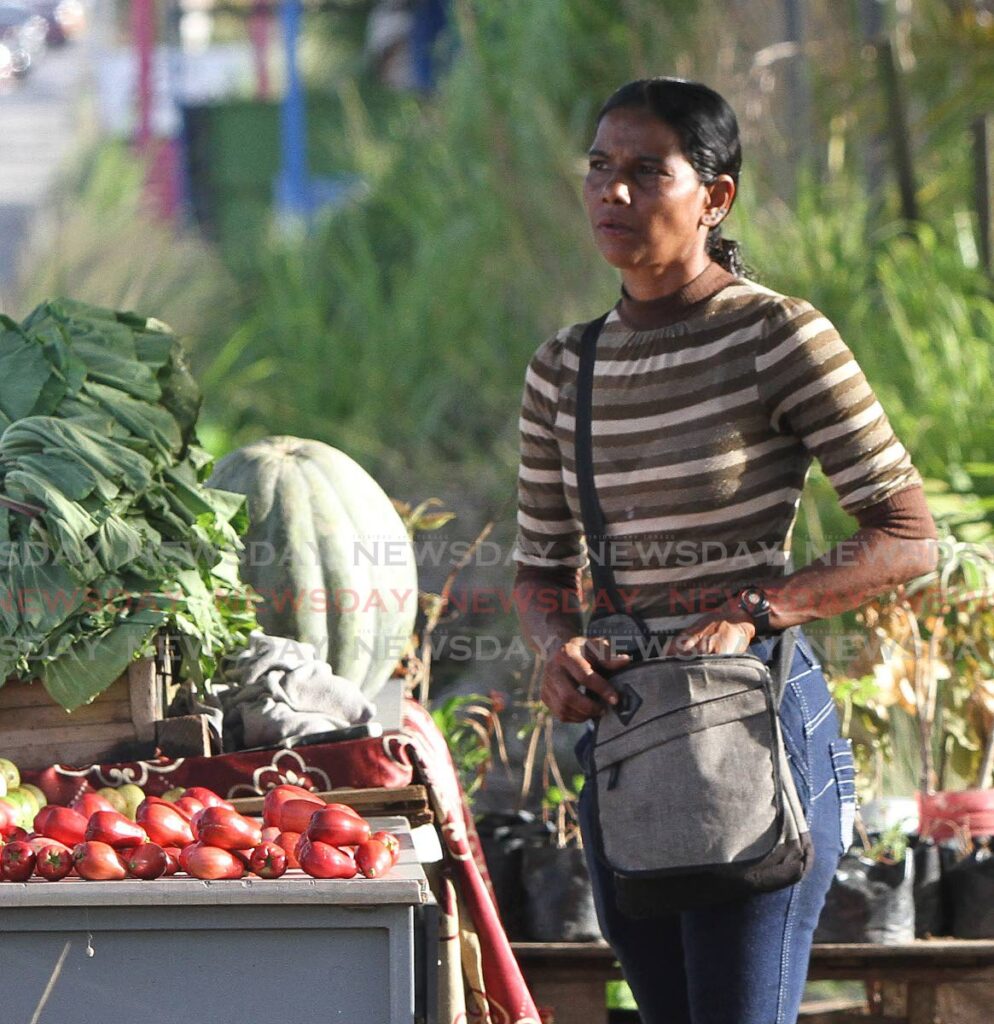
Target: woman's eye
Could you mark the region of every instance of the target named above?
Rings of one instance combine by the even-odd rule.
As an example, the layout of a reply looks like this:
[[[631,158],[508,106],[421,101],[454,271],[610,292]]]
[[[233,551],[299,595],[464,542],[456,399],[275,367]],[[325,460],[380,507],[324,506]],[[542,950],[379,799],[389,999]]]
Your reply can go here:
[[[640,166],[639,173],[648,176],[660,176],[664,173],[662,168],[656,165],[650,164]]]
[[[601,160],[591,160],[589,163],[589,171],[601,171],[605,169],[607,165],[605,161]]]

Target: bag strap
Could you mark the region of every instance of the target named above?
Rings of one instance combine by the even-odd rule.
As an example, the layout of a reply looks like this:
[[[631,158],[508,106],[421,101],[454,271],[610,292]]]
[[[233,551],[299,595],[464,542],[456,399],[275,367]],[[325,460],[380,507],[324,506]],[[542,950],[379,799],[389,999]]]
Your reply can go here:
[[[778,642],[775,663],[771,674],[773,682],[773,695],[776,706],[778,710],[782,702],[792,663],[797,641],[797,627],[789,627],[782,632]]]
[[[607,533],[603,511],[596,492],[592,448],[592,394],[597,340],[609,314],[605,314],[586,324],[581,336],[576,396],[574,444],[577,482],[583,528],[589,546],[594,540],[601,543],[601,551],[589,560],[595,593],[604,593],[614,613],[624,613],[624,604],[618,591],[610,559],[604,556],[607,549]],[[771,674],[773,679],[773,695],[778,709],[781,703],[789,674],[797,639],[797,629],[792,627],[783,631],[778,642],[775,667]],[[648,627],[636,613],[627,612],[645,636],[649,634]]]
[[[592,448],[592,398],[596,343],[609,314],[605,314],[586,325],[581,335],[579,364],[576,391],[576,407],[574,440],[577,483],[583,526],[589,549],[592,544],[599,543],[601,549],[589,560],[595,593],[605,593],[613,612],[620,613],[625,610],[618,591],[609,559],[605,557],[607,535],[603,511],[596,492]]]

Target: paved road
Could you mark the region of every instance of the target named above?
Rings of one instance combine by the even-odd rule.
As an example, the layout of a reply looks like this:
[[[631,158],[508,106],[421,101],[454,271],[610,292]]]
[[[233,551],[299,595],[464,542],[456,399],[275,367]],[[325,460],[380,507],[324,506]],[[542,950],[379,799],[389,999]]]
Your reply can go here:
[[[83,100],[89,92],[90,44],[85,37],[61,49],[48,52],[22,82],[0,82],[0,310],[7,308],[23,256],[39,218],[50,205],[57,188],[59,174],[69,156],[78,146],[84,133]]]

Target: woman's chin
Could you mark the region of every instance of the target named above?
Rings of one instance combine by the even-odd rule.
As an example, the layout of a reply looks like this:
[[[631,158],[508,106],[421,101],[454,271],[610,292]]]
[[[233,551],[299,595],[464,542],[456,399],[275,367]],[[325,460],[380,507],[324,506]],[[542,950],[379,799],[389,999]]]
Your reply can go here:
[[[638,254],[636,248],[625,240],[599,237],[596,240],[597,247],[601,255],[607,263],[619,270],[628,269],[638,264]]]

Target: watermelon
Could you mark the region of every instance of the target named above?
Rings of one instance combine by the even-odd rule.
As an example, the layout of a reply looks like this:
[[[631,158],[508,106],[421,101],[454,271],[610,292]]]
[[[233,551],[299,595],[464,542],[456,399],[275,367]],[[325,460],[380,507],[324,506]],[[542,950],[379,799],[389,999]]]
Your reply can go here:
[[[256,615],[265,633],[313,643],[336,674],[354,682],[369,699],[374,698],[392,672],[411,635],[418,606],[417,568],[413,547],[396,509],[374,479],[348,455],[322,442],[275,435],[244,447],[218,461],[208,486],[245,495],[250,525],[245,535],[239,575],[263,598]]]

